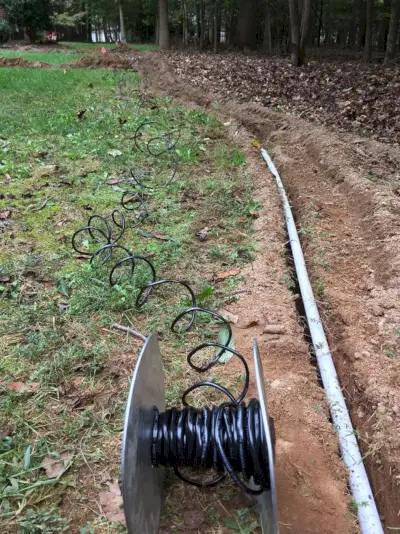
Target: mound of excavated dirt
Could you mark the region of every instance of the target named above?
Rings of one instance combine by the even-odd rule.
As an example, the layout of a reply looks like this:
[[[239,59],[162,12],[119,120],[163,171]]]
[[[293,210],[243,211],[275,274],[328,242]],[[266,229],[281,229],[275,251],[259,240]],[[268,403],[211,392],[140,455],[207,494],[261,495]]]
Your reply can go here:
[[[384,142],[400,143],[400,66],[388,68],[378,65],[370,65],[354,61],[330,62],[319,60],[310,62],[302,68],[291,67],[287,59],[279,58],[251,57],[241,54],[229,54],[213,55],[211,60],[210,54],[171,52],[164,56],[179,77],[195,86],[212,91],[223,97],[247,103],[259,103],[278,111],[287,111],[314,121],[347,131],[368,136]]]
[[[0,57],[0,67],[14,67],[45,68],[52,68],[53,66],[49,64],[42,62],[38,61],[34,62],[29,61],[23,58],[8,58]]]
[[[125,53],[132,53],[133,51],[133,49],[131,47],[126,44],[123,44],[119,45],[115,48],[108,51],[108,53],[114,54]]]
[[[99,68],[114,69],[129,70],[133,70],[133,59],[126,56],[122,56],[115,54],[111,55],[105,54],[104,55],[92,56],[86,56],[75,62],[68,64],[62,66],[65,68],[79,68],[86,69]]]

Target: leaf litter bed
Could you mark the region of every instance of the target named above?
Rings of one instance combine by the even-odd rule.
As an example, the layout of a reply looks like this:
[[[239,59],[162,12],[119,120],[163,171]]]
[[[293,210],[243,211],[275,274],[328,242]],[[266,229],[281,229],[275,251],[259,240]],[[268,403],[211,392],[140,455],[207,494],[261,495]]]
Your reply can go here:
[[[367,65],[359,61],[336,61],[312,60],[300,69],[291,66],[286,58],[269,58],[236,54],[224,54],[213,56],[207,54],[171,52],[165,56],[175,74],[186,82],[217,94],[224,99],[233,100],[243,103],[258,103],[274,110],[291,113],[340,130],[370,137],[385,142],[398,144],[400,140],[400,66],[396,66],[385,68],[380,65]]]

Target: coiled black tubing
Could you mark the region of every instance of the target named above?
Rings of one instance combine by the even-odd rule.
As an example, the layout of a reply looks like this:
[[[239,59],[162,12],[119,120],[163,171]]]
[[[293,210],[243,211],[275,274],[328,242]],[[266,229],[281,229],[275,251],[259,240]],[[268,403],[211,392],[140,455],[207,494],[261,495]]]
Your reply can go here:
[[[201,487],[212,486],[218,483],[228,474],[236,484],[247,493],[257,495],[270,488],[267,446],[262,426],[259,401],[253,399],[247,404],[225,403],[217,407],[197,409],[189,407],[180,410],[173,408],[160,414],[156,408],[154,414],[153,436],[151,453],[153,466],[172,466],[177,476],[185,482]],[[218,473],[216,477],[206,482],[191,478],[183,474],[180,469],[187,467],[199,469],[212,469]],[[250,487],[241,480],[239,473],[246,480],[253,479],[257,489]]]
[[[146,174],[132,170],[129,177],[125,179],[129,186],[123,193],[120,203],[125,210],[134,213],[133,221],[128,221],[121,209],[112,211],[110,218],[95,214],[90,217],[87,224],[75,232],[72,237],[72,245],[75,251],[90,258],[90,264],[103,265],[110,262],[109,281],[111,286],[118,284],[117,271],[122,267],[128,267],[129,275],[133,276],[139,263],[148,269],[148,282],[140,287],[135,304],[137,309],[144,308],[152,293],[163,285],[178,287],[189,297],[190,305],[173,318],[169,329],[176,334],[189,331],[198,316],[203,315],[221,324],[228,332],[225,343],[203,342],[191,349],[187,356],[187,364],[198,373],[205,373],[219,363],[222,355],[229,353],[240,361],[243,368],[243,386],[241,392],[236,396],[226,387],[216,382],[205,380],[194,383],[183,392],[182,399],[183,409],[172,408],[160,414],[154,407],[153,434],[151,456],[153,465],[172,466],[180,480],[201,487],[215,485],[228,474],[237,486],[250,494],[257,495],[270,487],[266,441],[263,429],[259,401],[251,399],[247,405],[243,402],[249,388],[249,369],[245,358],[230,346],[232,330],[229,322],[218,312],[198,306],[195,294],[189,283],[183,280],[167,279],[157,280],[156,270],[152,262],[144,256],[133,253],[120,242],[128,228],[137,228],[148,216],[146,204]],[[163,122],[145,119],[134,132],[134,145],[136,150],[154,157],[161,157],[167,154],[174,155],[173,175],[164,185],[169,185],[176,175],[179,160],[175,148],[180,136],[180,128],[173,127],[163,132]],[[198,409],[189,405],[188,398],[195,390],[206,387],[216,390],[226,397],[227,401],[219,406]],[[191,477],[181,471],[186,468],[213,469],[217,474],[212,480]],[[204,351],[208,351],[215,350],[215,356],[204,365],[197,365],[194,358]],[[79,242],[84,236],[100,247],[93,253],[89,253]],[[157,110],[156,102],[151,99],[140,97],[140,107],[150,104]],[[158,129],[162,132],[150,137],[146,132]],[[122,93],[125,87],[120,82],[119,89]],[[252,487],[247,483],[250,479],[254,480]],[[270,418],[270,426],[273,433],[273,422]],[[124,256],[116,260],[116,254]]]

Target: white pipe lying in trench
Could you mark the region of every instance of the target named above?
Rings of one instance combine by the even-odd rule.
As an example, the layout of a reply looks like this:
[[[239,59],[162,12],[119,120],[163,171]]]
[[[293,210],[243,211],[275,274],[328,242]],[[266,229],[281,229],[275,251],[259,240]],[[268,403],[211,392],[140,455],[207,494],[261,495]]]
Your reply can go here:
[[[271,158],[265,150],[261,148],[261,153],[270,171],[274,175],[282,200],[286,224],[299,285],[314,349],[323,385],[325,389],[334,426],[339,438],[340,447],[343,459],[349,471],[349,483],[352,495],[356,504],[360,529],[363,534],[383,534],[383,529],[363,461],[338,378],[311,285],[308,275],[304,257],[292,212],[281,178]]]

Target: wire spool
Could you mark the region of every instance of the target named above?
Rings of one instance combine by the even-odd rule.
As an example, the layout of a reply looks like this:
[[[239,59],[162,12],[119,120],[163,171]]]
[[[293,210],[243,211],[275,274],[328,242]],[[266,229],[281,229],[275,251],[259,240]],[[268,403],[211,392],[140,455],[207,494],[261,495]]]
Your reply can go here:
[[[122,459],[122,490],[127,526],[130,533],[156,534],[159,524],[163,490],[164,467],[172,466],[183,481],[202,487],[214,485],[227,475],[248,494],[254,495],[258,502],[263,534],[279,534],[277,513],[273,447],[274,439],[273,423],[268,414],[261,363],[256,342],[253,351],[259,399],[237,404],[225,403],[217,407],[197,409],[190,407],[182,409],[172,408],[165,411],[165,392],[163,371],[157,336],[153,334],[147,340],[141,352],[133,375],[125,417]],[[187,467],[192,474],[210,468],[216,473],[212,479],[187,478]]]

